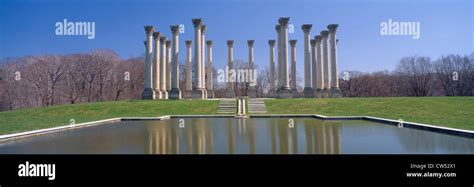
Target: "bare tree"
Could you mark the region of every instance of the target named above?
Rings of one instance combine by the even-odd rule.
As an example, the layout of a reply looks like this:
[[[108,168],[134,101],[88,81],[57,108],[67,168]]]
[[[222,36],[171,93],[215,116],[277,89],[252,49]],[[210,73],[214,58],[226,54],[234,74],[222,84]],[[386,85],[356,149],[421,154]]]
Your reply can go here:
[[[428,96],[430,93],[430,85],[432,80],[433,68],[429,57],[419,57],[415,56],[413,57],[406,57],[401,59],[397,67],[396,72],[400,75],[401,81],[407,85],[408,95],[413,96]]]

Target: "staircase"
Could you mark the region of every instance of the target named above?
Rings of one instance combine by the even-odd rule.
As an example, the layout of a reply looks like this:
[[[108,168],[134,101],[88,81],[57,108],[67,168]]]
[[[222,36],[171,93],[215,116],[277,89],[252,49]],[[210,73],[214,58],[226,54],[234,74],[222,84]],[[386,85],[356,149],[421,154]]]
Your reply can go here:
[[[235,114],[237,110],[236,101],[236,99],[232,99],[232,98],[230,99],[220,99],[220,101],[218,107],[217,113],[220,114]]]
[[[262,98],[249,98],[248,101],[248,113],[266,113],[266,108],[264,103],[264,99]]]

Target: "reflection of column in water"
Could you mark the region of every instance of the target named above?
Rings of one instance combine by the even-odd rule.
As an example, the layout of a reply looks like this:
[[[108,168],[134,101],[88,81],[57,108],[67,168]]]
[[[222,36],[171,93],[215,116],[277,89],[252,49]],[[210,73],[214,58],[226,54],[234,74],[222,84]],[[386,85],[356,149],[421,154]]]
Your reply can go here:
[[[232,154],[234,152],[234,148],[233,145],[234,147],[233,136],[233,126],[232,122],[233,122],[231,118],[228,118],[227,121],[227,129],[228,145],[228,153]]]
[[[148,154],[152,154],[153,152],[154,145],[153,136],[152,130],[148,124],[147,127],[148,137],[148,141],[147,141],[149,145],[148,148],[148,150],[144,151]]]
[[[333,132],[332,136],[334,141],[333,140],[334,144],[334,154],[340,154],[340,148],[339,133],[339,129],[340,125],[333,125],[333,129],[332,132]]]
[[[205,153],[206,145],[205,140],[206,142],[205,132],[204,128],[205,124],[203,124],[203,119],[199,118],[200,119],[196,119],[196,123],[197,137],[197,154],[203,154]]]
[[[326,152],[327,154],[331,154],[333,153],[332,150],[332,132],[331,134],[332,124],[330,123],[326,124],[325,125],[325,138],[326,148]]]
[[[313,140],[312,129],[313,125],[310,124],[308,120],[303,120],[305,132],[306,146],[306,153],[308,154],[312,154],[313,152]]]
[[[314,134],[316,135],[315,140],[315,147],[317,144],[317,148],[315,150],[316,153],[320,154],[324,154],[324,136],[323,131],[324,133],[323,127],[325,122],[322,120],[317,120],[316,123],[314,130],[315,132]]]
[[[275,122],[279,122],[277,120],[270,118],[271,119],[267,121],[270,123],[271,138],[272,150],[272,154],[276,154],[277,150],[276,149],[276,132],[275,134],[276,129],[275,126],[279,124]]]
[[[205,124],[206,126],[207,138],[207,142],[206,140],[207,144],[206,147],[208,148],[207,153],[208,153],[212,154],[213,152],[213,144],[214,146],[213,142],[214,138],[213,140],[213,127],[215,127],[211,124]],[[205,121],[207,121],[206,118]]]
[[[294,154],[297,154],[298,152],[298,139],[297,130],[298,126],[295,122],[294,128],[288,130],[290,130],[292,134],[292,149]]]
[[[280,153],[283,154],[288,154],[289,152],[289,142],[288,129],[288,125],[286,120],[284,119],[280,119],[279,121],[278,128],[279,135]]]
[[[250,123],[248,127],[244,129],[248,130],[248,133],[245,134],[247,134],[249,139],[248,138],[249,144],[250,154],[255,154],[256,150],[255,133],[255,125],[250,119],[249,123]],[[242,119],[244,124],[245,127],[247,119]]]
[[[190,154],[191,152],[192,154],[193,140],[193,135],[192,131],[194,127],[194,124],[193,126],[191,123],[192,119],[186,122],[192,125],[189,125],[188,126],[184,128],[184,133],[186,145],[186,153]]]
[[[179,132],[179,127],[176,125],[180,125],[177,123],[175,124],[174,124],[170,127],[172,131],[171,138],[172,138],[171,142],[172,146],[172,153],[174,154],[178,154],[179,152],[179,137],[180,139]]]

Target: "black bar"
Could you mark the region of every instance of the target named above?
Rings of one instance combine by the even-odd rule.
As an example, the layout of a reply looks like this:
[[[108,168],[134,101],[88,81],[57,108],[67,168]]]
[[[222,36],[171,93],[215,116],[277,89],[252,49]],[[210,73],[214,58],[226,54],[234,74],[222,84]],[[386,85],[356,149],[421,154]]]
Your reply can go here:
[[[0,187],[6,187],[16,185],[50,185],[59,186],[67,184],[77,184],[82,185],[89,184],[168,184],[173,183],[198,184],[236,183],[241,184],[253,183],[298,184],[391,184],[407,186],[426,184],[431,186],[448,185],[474,186],[474,155],[468,155],[0,155]],[[51,181],[44,177],[18,177],[19,164],[25,164],[27,160],[31,164],[56,164],[56,179]],[[456,177],[437,178],[429,177],[408,178],[406,174],[410,172],[443,172],[456,173]],[[444,169],[434,168],[421,170],[416,168],[410,168],[411,164],[454,164],[455,168]]]

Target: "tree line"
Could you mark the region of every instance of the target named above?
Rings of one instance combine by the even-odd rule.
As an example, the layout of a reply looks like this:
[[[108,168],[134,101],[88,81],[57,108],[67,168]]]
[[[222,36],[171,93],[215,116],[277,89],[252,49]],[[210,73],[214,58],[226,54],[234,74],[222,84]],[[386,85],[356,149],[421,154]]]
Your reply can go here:
[[[102,49],[83,54],[29,56],[13,58],[5,58],[0,61],[0,111],[65,104],[89,103],[93,102],[141,99],[144,86],[144,71],[145,61],[144,56],[125,59],[121,59],[113,50]],[[474,96],[474,63],[473,56],[447,55],[433,61],[428,57],[415,56],[402,58],[394,71],[381,71],[369,73],[354,71],[344,71],[340,73],[340,86],[343,96],[348,97],[422,96]],[[268,97],[269,83],[269,70],[268,67],[259,69],[255,86],[257,93],[257,97]],[[218,82],[216,67],[213,67],[215,97],[225,97],[227,83]],[[249,87],[248,83],[234,83],[234,89],[237,96],[245,96]],[[184,91],[185,72],[186,66],[184,60],[180,60],[180,89]],[[248,68],[248,63],[243,60],[235,59],[233,68]],[[301,77],[297,76],[297,87],[301,92],[303,83]]]

